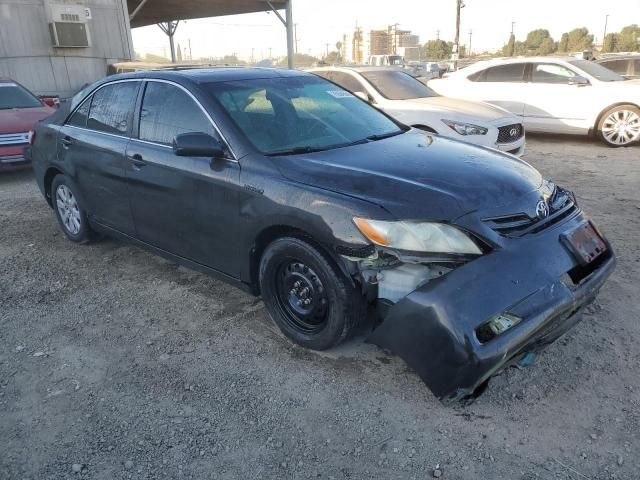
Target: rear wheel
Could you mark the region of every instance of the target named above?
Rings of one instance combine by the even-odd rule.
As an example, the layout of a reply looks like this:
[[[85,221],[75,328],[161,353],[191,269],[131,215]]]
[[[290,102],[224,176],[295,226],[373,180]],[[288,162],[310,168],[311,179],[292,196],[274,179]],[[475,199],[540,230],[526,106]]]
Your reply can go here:
[[[86,214],[77,195],[77,189],[71,180],[64,175],[60,174],[53,179],[51,190],[54,209],[56,217],[66,236],[72,241],[78,243],[86,243],[92,240],[95,235],[89,225]]]
[[[348,279],[317,249],[307,242],[297,238],[287,237],[276,240],[268,246],[261,259],[259,281],[263,299],[272,318],[284,334],[294,342],[310,349],[323,350],[333,347],[349,337],[366,313],[366,305],[364,297],[356,290]]]
[[[622,105],[613,108],[604,113],[598,124],[598,131],[601,138],[607,145],[614,147],[626,146],[636,141],[640,140],[640,109],[632,105]]]

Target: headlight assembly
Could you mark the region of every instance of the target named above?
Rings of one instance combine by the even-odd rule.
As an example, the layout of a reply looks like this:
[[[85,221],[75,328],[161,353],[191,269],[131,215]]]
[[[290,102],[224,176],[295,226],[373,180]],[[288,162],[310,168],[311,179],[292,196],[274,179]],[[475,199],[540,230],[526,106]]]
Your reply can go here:
[[[459,134],[464,136],[473,135],[487,135],[488,129],[484,127],[472,124],[443,119],[441,121]]]
[[[371,220],[355,217],[353,221],[363,235],[375,244],[395,249],[415,252],[453,254],[481,255],[483,253],[478,246],[466,233],[455,227],[447,224],[432,222],[389,221]]]

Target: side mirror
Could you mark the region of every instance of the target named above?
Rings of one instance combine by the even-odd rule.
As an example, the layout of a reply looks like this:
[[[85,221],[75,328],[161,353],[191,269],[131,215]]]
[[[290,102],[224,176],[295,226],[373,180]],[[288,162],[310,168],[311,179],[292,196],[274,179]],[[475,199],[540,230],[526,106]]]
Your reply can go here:
[[[180,156],[205,157],[213,158],[216,157],[225,157],[225,152],[222,143],[210,135],[199,132],[187,133],[177,135],[174,139],[173,144],[173,150],[175,155]]]
[[[590,85],[590,83],[588,79],[582,76],[577,75],[569,79],[568,84],[571,85],[582,86],[586,86]]]

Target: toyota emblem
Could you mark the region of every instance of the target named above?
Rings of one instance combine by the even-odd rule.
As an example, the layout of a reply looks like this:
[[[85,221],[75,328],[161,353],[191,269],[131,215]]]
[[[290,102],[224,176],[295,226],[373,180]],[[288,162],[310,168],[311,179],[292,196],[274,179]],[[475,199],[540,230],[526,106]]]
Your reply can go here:
[[[547,217],[549,214],[549,207],[546,201],[544,199],[540,201],[539,201],[536,207],[536,215],[539,219],[543,219]]]
[[[509,133],[511,137],[516,137],[518,134],[518,129],[514,127],[515,128],[510,129]]]

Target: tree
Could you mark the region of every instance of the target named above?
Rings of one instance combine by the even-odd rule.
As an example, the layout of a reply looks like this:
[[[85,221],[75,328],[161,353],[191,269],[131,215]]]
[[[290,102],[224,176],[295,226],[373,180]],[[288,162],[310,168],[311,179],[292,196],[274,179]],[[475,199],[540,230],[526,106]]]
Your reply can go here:
[[[558,44],[558,52],[568,52],[569,50],[569,34],[567,33],[563,33],[560,40]]]
[[[594,38],[592,34],[590,34],[587,28],[583,27],[574,29],[567,34],[568,38],[567,46],[565,51],[570,52],[577,52],[586,50],[590,50],[592,47]]]
[[[342,63],[343,61],[341,54],[337,51],[331,51],[325,56],[323,60],[327,63],[330,64],[335,64]]]
[[[617,38],[618,42],[618,51],[640,51],[640,26],[636,24],[632,24],[623,28]]]
[[[447,42],[443,40],[429,40],[422,48],[421,57],[431,60],[439,60],[446,59],[450,58],[452,52],[453,44],[452,42]]]
[[[602,52],[618,52],[618,38],[618,34],[614,33],[610,33],[606,35],[603,43]]]
[[[318,58],[310,55],[299,53],[294,53],[294,64],[298,67],[308,67],[312,66],[318,62]],[[287,66],[287,57],[284,57],[278,61],[277,66]]]
[[[516,42],[514,34],[510,34],[509,40],[507,44],[503,46],[502,51],[503,56],[513,56],[515,52],[515,44]]]
[[[543,55],[555,52],[555,44],[552,39],[548,30],[544,29],[536,29],[528,33],[525,43],[526,47],[526,53],[531,53]]]

